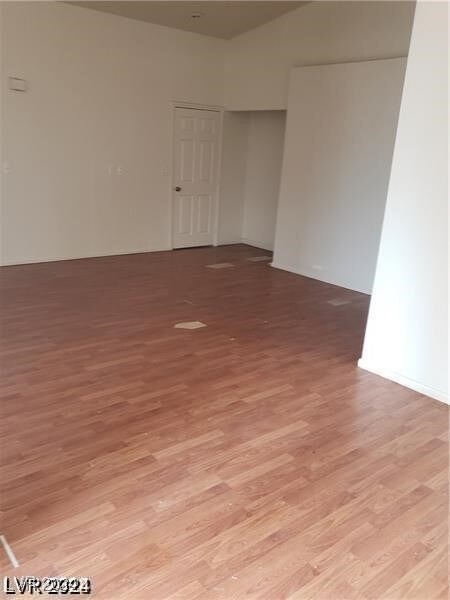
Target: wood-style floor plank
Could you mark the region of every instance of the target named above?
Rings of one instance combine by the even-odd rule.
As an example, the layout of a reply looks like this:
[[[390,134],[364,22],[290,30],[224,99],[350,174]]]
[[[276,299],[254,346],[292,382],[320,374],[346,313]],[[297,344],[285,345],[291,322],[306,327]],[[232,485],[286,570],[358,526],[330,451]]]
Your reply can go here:
[[[7,576],[90,576],[95,599],[149,600],[310,599],[319,600],[436,600],[448,597],[448,407],[357,368],[369,301],[365,295],[270,268],[269,262],[247,260],[267,253],[248,246],[238,245],[1,268],[2,313],[0,409],[0,531],[5,534],[21,565],[14,570],[0,549],[0,571]],[[174,329],[176,322],[201,321],[207,326],[196,330]],[[231,262],[233,269],[206,269],[206,265]]]

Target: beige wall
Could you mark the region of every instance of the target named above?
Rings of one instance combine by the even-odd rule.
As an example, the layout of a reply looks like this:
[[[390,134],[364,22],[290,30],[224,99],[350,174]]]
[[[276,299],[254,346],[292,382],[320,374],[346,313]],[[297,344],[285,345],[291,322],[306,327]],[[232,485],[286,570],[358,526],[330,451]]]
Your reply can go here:
[[[407,55],[414,11],[414,2],[355,1],[355,2],[340,1],[321,1],[313,2],[284,15],[273,21],[235,38],[228,45],[226,58],[225,103],[229,110],[260,110],[285,109],[287,105],[289,74],[292,67],[300,66],[397,57]]]
[[[216,105],[222,103],[224,41],[105,14],[59,3],[2,3],[3,28],[2,101],[3,130],[2,135],[3,160],[10,171],[2,179],[2,258],[4,263],[12,263],[164,249],[170,245],[171,100],[182,100]],[[6,80],[11,75],[25,78],[30,85],[27,94],[7,91]],[[124,174],[116,174],[119,166]]]
[[[393,160],[380,248],[365,340],[360,366],[435,398],[448,403],[448,111],[448,3],[420,1],[417,6]]]

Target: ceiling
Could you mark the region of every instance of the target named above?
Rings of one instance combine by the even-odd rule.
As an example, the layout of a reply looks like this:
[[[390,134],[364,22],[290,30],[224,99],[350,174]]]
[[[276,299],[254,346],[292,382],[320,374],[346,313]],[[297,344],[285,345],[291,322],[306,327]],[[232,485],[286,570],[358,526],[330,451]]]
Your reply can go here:
[[[218,1],[214,0],[193,2],[189,0],[181,1],[168,0],[164,1],[105,1],[90,1],[67,2],[71,4],[130,18],[206,35],[227,39],[248,31],[300,6],[309,3],[304,1],[236,1],[232,0],[224,1]],[[201,13],[200,18],[193,18],[192,13]]]

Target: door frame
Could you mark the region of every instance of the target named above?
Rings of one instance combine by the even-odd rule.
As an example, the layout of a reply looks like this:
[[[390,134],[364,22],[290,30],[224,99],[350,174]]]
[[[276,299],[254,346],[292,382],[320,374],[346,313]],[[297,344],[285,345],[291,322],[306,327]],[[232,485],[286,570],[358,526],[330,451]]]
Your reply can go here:
[[[175,139],[175,112],[177,108],[205,110],[218,113],[219,117],[218,151],[217,156],[217,171],[216,186],[214,192],[214,202],[215,212],[213,228],[213,246],[218,246],[219,240],[219,219],[220,197],[220,189],[222,165],[223,118],[225,107],[219,106],[202,104],[184,101],[179,101],[173,100],[170,104],[171,117],[170,121],[171,125],[170,162],[169,217],[169,230],[170,250],[174,249],[173,221],[174,217],[173,203],[174,175]]]

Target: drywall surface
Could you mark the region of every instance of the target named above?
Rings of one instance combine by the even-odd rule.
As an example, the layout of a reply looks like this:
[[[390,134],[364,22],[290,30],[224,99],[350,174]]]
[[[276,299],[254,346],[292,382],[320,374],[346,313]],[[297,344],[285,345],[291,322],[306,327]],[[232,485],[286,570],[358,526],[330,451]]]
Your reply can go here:
[[[88,10],[58,2],[0,2],[3,25],[1,38],[2,104],[2,197],[1,260],[6,264],[118,253],[168,249],[171,241],[171,158],[172,118],[170,103],[175,100],[214,105],[229,104],[229,108],[250,110],[286,108],[288,75],[291,65],[406,54],[413,4],[402,2],[315,2],[228,42]],[[252,141],[271,132],[278,141],[280,129],[262,114],[258,134],[255,125],[259,117],[249,115],[225,119],[222,180],[218,239],[221,244],[240,241],[244,236],[257,245],[271,248],[278,147],[273,146],[274,163],[254,180],[255,166],[266,162]],[[7,76],[26,78],[30,89],[25,93],[8,91]],[[244,142],[246,124],[253,131]],[[245,144],[249,144],[249,156],[244,156]],[[224,78],[225,53],[227,57],[227,74]]]
[[[220,191],[219,220],[219,244],[241,243],[242,239],[242,227],[248,146],[249,128],[249,113],[243,112],[231,112],[225,111],[223,117],[223,134]]]
[[[243,242],[261,248],[272,250],[273,248],[281,169],[286,115],[286,111],[225,111],[223,122],[223,137],[220,193],[219,244],[238,243]]]
[[[286,111],[256,111],[249,114],[248,148],[247,152],[242,231],[242,240],[246,243],[269,250],[273,250],[281,171],[286,118]]]
[[[170,246],[171,188],[172,100],[180,100],[215,105],[222,105],[224,41],[101,13],[61,3],[33,2],[2,3],[2,154],[4,163],[2,221],[2,259],[5,264],[165,249]],[[17,76],[27,80],[29,88],[26,93],[8,91],[7,76]]]
[[[227,47],[225,74],[225,106],[231,110],[256,110],[287,109],[289,74],[292,67],[407,56],[414,12],[414,2],[395,1],[391,2],[375,1],[350,2],[344,1],[320,1],[310,3],[278,18],[273,21],[230,40]]]
[[[292,73],[287,119],[286,135],[275,241],[274,266],[365,293],[371,293],[387,192],[405,65],[405,59],[384,60],[294,69]]]
[[[405,81],[380,248],[363,352],[360,366],[448,403],[448,177],[447,173],[448,99],[447,93],[448,73],[448,4],[444,2],[419,2],[417,6]]]

